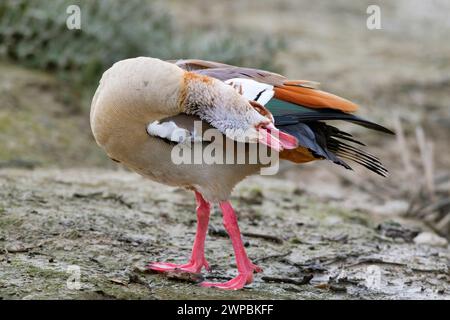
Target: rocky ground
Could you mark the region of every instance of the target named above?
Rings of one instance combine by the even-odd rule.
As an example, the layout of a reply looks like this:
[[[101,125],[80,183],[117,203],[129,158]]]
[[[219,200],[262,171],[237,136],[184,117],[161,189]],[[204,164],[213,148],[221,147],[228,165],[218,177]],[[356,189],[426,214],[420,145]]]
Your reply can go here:
[[[202,279],[225,280],[236,274],[231,244],[222,227],[220,214],[216,209],[212,216],[206,253],[214,272],[191,277],[181,274],[173,274],[168,277],[147,272],[144,267],[148,261],[163,260],[181,262],[188,258],[195,231],[195,206],[192,194],[186,191],[162,186],[128,172],[93,169],[40,169],[36,170],[4,169],[0,171],[0,297],[4,299],[74,299],[179,299],[359,299],[388,298],[450,299],[449,277],[450,253],[445,239],[429,237],[425,227],[409,221],[376,223],[370,215],[361,211],[345,209],[328,201],[321,201],[293,183],[273,178],[254,177],[239,185],[232,199],[237,209],[249,256],[263,268],[264,272],[255,276],[255,282],[237,293],[199,287],[196,283]],[[73,265],[80,270],[80,287],[73,286],[74,272]]]

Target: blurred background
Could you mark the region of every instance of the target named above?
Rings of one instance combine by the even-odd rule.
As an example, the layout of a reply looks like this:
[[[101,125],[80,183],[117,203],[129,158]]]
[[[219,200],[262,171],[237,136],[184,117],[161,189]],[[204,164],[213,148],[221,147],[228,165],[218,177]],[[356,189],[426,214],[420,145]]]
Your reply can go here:
[[[442,237],[450,236],[450,47],[447,42],[450,26],[450,2],[445,0],[349,1],[250,0],[236,1],[179,0],[159,1],[43,1],[3,0],[0,4],[0,166],[3,170],[16,169],[99,167],[122,170],[109,160],[94,142],[89,126],[90,101],[102,72],[121,59],[143,55],[164,59],[193,58],[209,59],[242,66],[262,68],[282,73],[294,79],[306,79],[320,82],[323,89],[347,98],[361,105],[360,115],[389,127],[398,132],[396,137],[386,136],[353,126],[343,126],[371,147],[372,152],[380,157],[392,175],[385,179],[373,176],[363,169],[356,168],[354,173],[321,161],[300,166],[284,165],[279,175],[296,183],[301,191],[321,201],[332,201],[351,209],[367,212],[380,221],[391,218],[423,223]],[[66,7],[72,4],[79,5],[82,13],[81,30],[68,30],[66,26]],[[381,7],[381,30],[368,30],[366,8],[373,3]]]

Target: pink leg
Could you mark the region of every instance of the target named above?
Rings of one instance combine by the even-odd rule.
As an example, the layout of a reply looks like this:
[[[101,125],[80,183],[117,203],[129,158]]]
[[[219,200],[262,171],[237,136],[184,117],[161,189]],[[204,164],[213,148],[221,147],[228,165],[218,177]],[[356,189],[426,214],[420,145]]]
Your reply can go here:
[[[195,192],[197,203],[197,230],[195,238],[190,261],[185,264],[179,264],[159,262],[150,263],[148,266],[149,269],[160,272],[177,271],[193,273],[199,273],[204,266],[209,272],[210,269],[204,255],[204,248],[206,236],[208,228],[210,209],[210,204],[204,199],[200,193]]]
[[[232,207],[229,201],[219,203],[223,213],[223,223],[231,239],[235,255],[238,272],[238,276],[224,283],[202,282],[200,286],[207,287],[214,287],[231,290],[235,290],[243,288],[245,284],[250,284],[253,280],[253,272],[262,272],[261,268],[253,264],[249,259],[246,253],[238,225],[236,216]]]

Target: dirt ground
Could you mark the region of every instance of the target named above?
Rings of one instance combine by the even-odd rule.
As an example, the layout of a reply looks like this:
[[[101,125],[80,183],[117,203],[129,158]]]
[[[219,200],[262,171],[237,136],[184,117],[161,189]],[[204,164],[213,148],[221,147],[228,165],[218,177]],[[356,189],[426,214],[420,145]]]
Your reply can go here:
[[[425,227],[407,221],[403,224],[388,222],[379,225],[366,213],[355,210],[347,210],[328,201],[321,201],[294,184],[279,179],[254,177],[239,185],[232,199],[237,209],[249,256],[263,268],[264,272],[255,276],[255,282],[241,291],[231,292],[198,287],[195,283],[203,278],[224,280],[232,277],[235,272],[230,240],[224,235],[220,212],[214,210],[205,253],[214,271],[193,277],[174,274],[172,278],[146,272],[144,268],[147,262],[164,260],[182,262],[188,257],[195,230],[195,203],[191,192],[158,185],[132,173],[92,169],[57,170],[53,169],[26,170],[20,169],[2,169],[0,173],[0,248],[0,296],[4,299],[74,299],[219,299],[359,299],[388,298],[450,299],[449,278],[449,251],[445,245],[415,244],[412,239]],[[67,287],[74,265],[80,268],[80,288]]]

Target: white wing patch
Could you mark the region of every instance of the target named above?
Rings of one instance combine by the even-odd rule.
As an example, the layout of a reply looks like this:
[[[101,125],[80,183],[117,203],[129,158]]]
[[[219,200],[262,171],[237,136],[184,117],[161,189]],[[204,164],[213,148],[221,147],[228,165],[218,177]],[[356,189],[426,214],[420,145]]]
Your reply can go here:
[[[162,138],[167,139],[174,142],[181,143],[191,141],[195,142],[202,141],[201,135],[197,134],[195,129],[195,127],[193,133],[183,128],[178,127],[174,121],[169,121],[160,123],[159,121],[154,121],[147,126],[147,133],[152,136],[156,136]]]
[[[147,133],[150,135],[155,136],[179,143],[187,140],[190,136],[190,131],[180,128],[172,121],[160,123],[159,121],[154,121],[147,126]]]
[[[242,95],[247,99],[256,101],[260,104],[264,106],[274,95],[273,86],[268,84],[261,83],[250,79],[238,78],[234,78],[225,81],[225,83],[230,85],[238,91]]]

